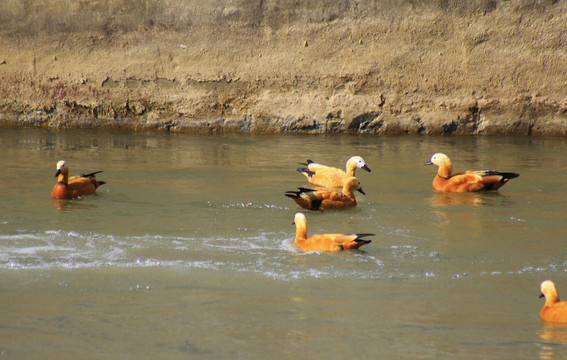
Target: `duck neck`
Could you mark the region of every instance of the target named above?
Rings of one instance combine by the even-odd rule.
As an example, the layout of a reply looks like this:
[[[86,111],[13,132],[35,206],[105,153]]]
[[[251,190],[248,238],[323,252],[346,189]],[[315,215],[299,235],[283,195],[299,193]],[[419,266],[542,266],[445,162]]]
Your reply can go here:
[[[357,167],[357,164],[354,162],[348,162],[346,168],[346,178],[352,177],[355,176],[355,171]]]
[[[447,179],[451,177],[452,173],[452,164],[448,163],[445,162],[445,163],[440,164],[438,171],[438,176],[442,178]]]
[[[559,296],[555,294],[550,294],[546,295],[546,301],[545,305],[547,306],[551,306],[556,303],[560,301]]]
[[[354,199],[354,192],[355,190],[350,186],[346,184],[345,185],[342,191],[343,195],[351,199]]]
[[[295,241],[302,241],[306,239],[307,237],[307,225],[304,223],[296,223],[296,232]]]
[[[58,176],[58,182],[67,185],[68,183],[68,173],[66,172],[61,172]]]

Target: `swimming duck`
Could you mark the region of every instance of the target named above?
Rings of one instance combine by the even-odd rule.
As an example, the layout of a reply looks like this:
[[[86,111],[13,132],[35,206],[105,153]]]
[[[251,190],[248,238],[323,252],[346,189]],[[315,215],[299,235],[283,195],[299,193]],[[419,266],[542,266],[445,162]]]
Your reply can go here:
[[[301,212],[295,213],[294,221],[296,228],[295,245],[304,252],[321,251],[339,251],[351,249],[356,249],[371,242],[371,240],[364,240],[363,237],[376,235],[371,233],[363,234],[341,234],[337,233],[329,234],[320,234],[307,237],[307,223],[305,215]]]
[[[501,172],[488,170],[474,171],[467,171],[464,173],[452,174],[452,165],[451,161],[447,155],[441,153],[437,153],[432,156],[430,161],[423,165],[430,165],[434,164],[439,167],[438,172],[432,184],[434,190],[441,192],[471,192],[480,191],[497,190],[504,185],[511,179],[519,177],[519,174],[510,172]]]
[[[543,307],[540,312],[540,316],[542,320],[549,322],[563,323],[567,323],[567,302],[560,302],[560,300],[557,291],[553,282],[549,280],[545,280],[540,284],[541,293],[540,298],[545,297],[545,303]]]
[[[56,199],[73,199],[81,196],[95,194],[97,188],[101,185],[105,184],[105,182],[99,181],[96,180],[95,175],[103,171],[98,171],[69,178],[69,169],[64,160],[57,162],[57,171],[55,177],[59,178],[52,191],[51,196]]]
[[[319,210],[323,211],[326,209],[344,209],[353,207],[357,205],[357,203],[353,192],[356,190],[365,195],[359,180],[355,177],[350,177],[344,184],[342,191],[322,190],[316,190],[304,188],[299,188],[299,191],[288,191],[284,194],[292,199],[301,207],[308,210]]]
[[[341,188],[347,179],[354,176],[357,168],[361,168],[371,173],[371,170],[365,163],[364,159],[359,156],[353,156],[346,162],[346,172],[340,169],[319,164],[307,159],[306,168],[298,168],[297,171],[305,175],[310,183],[316,185],[330,187]]]

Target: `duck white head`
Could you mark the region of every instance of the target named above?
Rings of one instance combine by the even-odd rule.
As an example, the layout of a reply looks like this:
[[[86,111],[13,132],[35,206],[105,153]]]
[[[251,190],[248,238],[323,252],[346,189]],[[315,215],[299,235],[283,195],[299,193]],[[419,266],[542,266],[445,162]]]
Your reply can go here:
[[[448,156],[442,153],[435,153],[431,158],[429,162],[428,162],[423,165],[430,165],[434,164],[438,166],[442,166],[440,165],[445,164],[448,162],[450,163],[450,160]]]
[[[541,283],[540,287],[541,293],[542,295],[539,297],[545,297],[546,299],[546,303],[554,303],[560,301],[557,292],[556,288],[554,284],[551,280],[546,280]]]
[[[452,175],[452,165],[451,161],[448,156],[442,153],[435,153],[431,158],[429,162],[428,162],[423,165],[437,165],[439,168],[438,173],[439,177],[448,178]]]
[[[66,165],[66,161],[64,160],[62,160],[58,162],[56,168],[57,166],[57,171],[55,175],[55,177],[59,176],[61,173],[68,172],[68,169]]]
[[[347,161],[346,166],[347,170],[350,167],[363,169],[371,173],[371,169],[366,165],[364,160],[362,157],[358,156],[353,156]]]

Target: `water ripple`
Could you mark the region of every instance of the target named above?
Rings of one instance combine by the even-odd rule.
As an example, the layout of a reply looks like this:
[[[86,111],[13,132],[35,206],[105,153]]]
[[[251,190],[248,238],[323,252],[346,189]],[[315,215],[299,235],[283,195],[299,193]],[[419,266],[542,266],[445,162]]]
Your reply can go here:
[[[97,267],[163,267],[182,270],[199,269],[235,272],[251,272],[278,280],[290,280],[303,278],[416,279],[443,279],[458,280],[479,277],[564,273],[564,263],[533,264],[498,266],[480,261],[475,265],[461,265],[462,270],[454,273],[455,264],[463,260],[457,257],[444,254],[439,250],[423,250],[419,246],[408,244],[370,247],[366,250],[337,253],[302,253],[295,246],[289,234],[280,232],[267,232],[236,237],[218,236],[205,238],[161,235],[121,236],[88,232],[84,233],[72,231],[49,230],[36,232],[21,231],[15,234],[0,235],[0,268],[6,270],[49,269],[56,268],[67,269]]]

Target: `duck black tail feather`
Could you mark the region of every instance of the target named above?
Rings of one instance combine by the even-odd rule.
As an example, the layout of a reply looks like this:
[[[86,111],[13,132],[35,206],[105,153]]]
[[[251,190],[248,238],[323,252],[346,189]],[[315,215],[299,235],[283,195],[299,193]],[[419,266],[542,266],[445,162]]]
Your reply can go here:
[[[310,164],[315,162],[313,161],[308,159],[306,163],[298,163],[301,165],[308,166]]]
[[[507,180],[516,178],[520,176],[520,174],[511,172],[503,172],[490,170],[486,170],[480,172],[482,176],[492,176],[496,175],[498,176],[502,176],[504,180]]]
[[[97,171],[90,173],[86,174],[82,174],[80,175],[81,177],[90,178],[94,177],[96,174],[101,173],[104,171]]]
[[[300,192],[298,191],[287,191],[284,195],[291,198],[299,198],[300,196]]]
[[[301,173],[306,173],[309,177],[313,177],[311,176],[315,175],[315,172],[310,171],[308,168],[297,168],[297,171]]]
[[[516,178],[520,176],[520,174],[511,172],[502,172],[504,173],[500,173],[503,177],[505,179],[512,179]]]
[[[356,234],[358,238],[356,239],[358,240],[368,236],[375,236],[375,234],[371,233],[363,233],[361,234]],[[369,240],[365,240],[363,241],[367,241]]]
[[[296,198],[300,197],[300,196],[302,193],[314,191],[315,190],[311,189],[301,187],[300,186],[299,191],[287,191],[285,192],[285,196]]]

